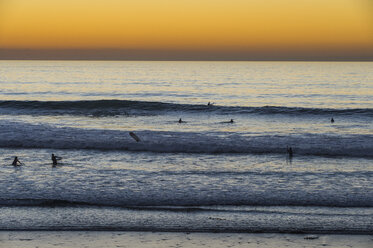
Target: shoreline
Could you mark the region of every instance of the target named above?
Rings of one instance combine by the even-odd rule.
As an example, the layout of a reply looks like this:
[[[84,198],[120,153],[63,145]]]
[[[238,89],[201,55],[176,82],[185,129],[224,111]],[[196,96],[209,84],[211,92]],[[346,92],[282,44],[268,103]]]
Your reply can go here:
[[[17,247],[21,248],[36,247],[40,248],[47,247],[115,247],[211,247],[215,248],[232,247],[271,247],[275,248],[296,247],[318,247],[325,246],[339,248],[347,247],[366,248],[371,247],[373,243],[373,235],[335,234],[291,234],[269,233],[207,233],[195,232],[191,233],[187,232],[162,232],[112,231],[114,232],[106,231],[0,231],[0,239],[1,247],[13,248]]]

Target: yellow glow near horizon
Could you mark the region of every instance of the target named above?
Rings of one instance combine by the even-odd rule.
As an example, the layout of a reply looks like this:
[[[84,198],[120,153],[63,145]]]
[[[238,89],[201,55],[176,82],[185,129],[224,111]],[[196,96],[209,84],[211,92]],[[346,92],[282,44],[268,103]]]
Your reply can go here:
[[[130,49],[233,50],[260,50],[293,47],[305,49],[336,47],[343,49],[347,48],[366,47],[372,48],[373,40],[372,6],[368,0],[176,0],[19,0],[0,0],[0,48],[15,49],[23,48],[38,49],[96,49],[109,48]]]

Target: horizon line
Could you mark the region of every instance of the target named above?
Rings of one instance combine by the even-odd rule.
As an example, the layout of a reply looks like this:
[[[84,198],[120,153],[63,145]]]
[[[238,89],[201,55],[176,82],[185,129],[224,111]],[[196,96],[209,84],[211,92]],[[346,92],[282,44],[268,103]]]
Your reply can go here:
[[[18,49],[0,48],[0,60],[65,60],[106,61],[373,61],[373,47],[371,48],[357,48],[349,50],[331,49],[300,49],[290,50],[286,49],[240,51],[210,50],[204,50],[200,51],[196,50],[162,50],[156,49],[152,50],[138,49]]]
[[[236,59],[238,60],[230,59],[96,59],[74,58],[58,58],[54,59],[38,58],[32,59],[34,58],[0,58],[0,61],[106,61],[119,62],[123,61],[146,62],[373,62],[373,58],[363,59]]]

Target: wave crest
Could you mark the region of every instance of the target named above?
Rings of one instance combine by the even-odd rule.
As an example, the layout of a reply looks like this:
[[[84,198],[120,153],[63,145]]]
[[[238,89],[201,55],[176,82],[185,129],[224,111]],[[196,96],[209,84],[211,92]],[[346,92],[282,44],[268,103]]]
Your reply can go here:
[[[140,151],[174,153],[225,153],[270,154],[286,154],[286,146],[292,146],[295,155],[336,156],[373,158],[373,135],[363,135],[357,134],[341,136],[322,134],[312,134],[308,133],[293,135],[263,135],[249,136],[227,132],[206,132],[202,133],[194,132],[141,131],[136,132],[142,141],[137,142],[130,136],[128,131],[72,128],[68,127],[58,128],[46,125],[36,125],[14,122],[2,122],[0,126],[1,130],[0,137],[0,147],[9,148],[40,148],[63,149],[86,149]]]
[[[285,115],[325,115],[329,116],[338,115],[347,115],[373,117],[373,108],[343,109],[321,108],[286,107],[280,106],[244,107],[246,106],[224,106],[212,105],[212,106],[193,104],[181,104],[158,102],[137,101],[123,100],[91,100],[89,101],[0,101],[0,113],[5,114],[23,114],[46,115],[80,115],[99,116],[140,115],[157,115],[172,111],[182,111],[186,112],[211,113],[225,115],[255,114],[266,115],[280,114]]]

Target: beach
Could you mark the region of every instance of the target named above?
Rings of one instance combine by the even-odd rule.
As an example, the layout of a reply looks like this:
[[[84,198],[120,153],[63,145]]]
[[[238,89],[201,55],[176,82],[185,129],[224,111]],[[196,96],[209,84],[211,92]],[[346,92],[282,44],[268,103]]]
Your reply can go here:
[[[40,232],[28,231],[24,232],[20,231],[15,232],[1,231],[0,236],[1,247],[13,248],[46,247],[74,247],[78,248],[89,247],[130,247],[134,248],[159,247],[204,247],[209,248],[244,247],[266,247],[271,248],[300,247],[310,248],[317,247],[343,248],[347,247],[362,248],[368,248],[372,246],[373,242],[373,235],[337,235],[275,234],[271,233],[261,234],[237,233],[190,233],[150,232],[90,232],[85,231],[73,232],[69,231],[57,232],[50,231],[44,232]]]

